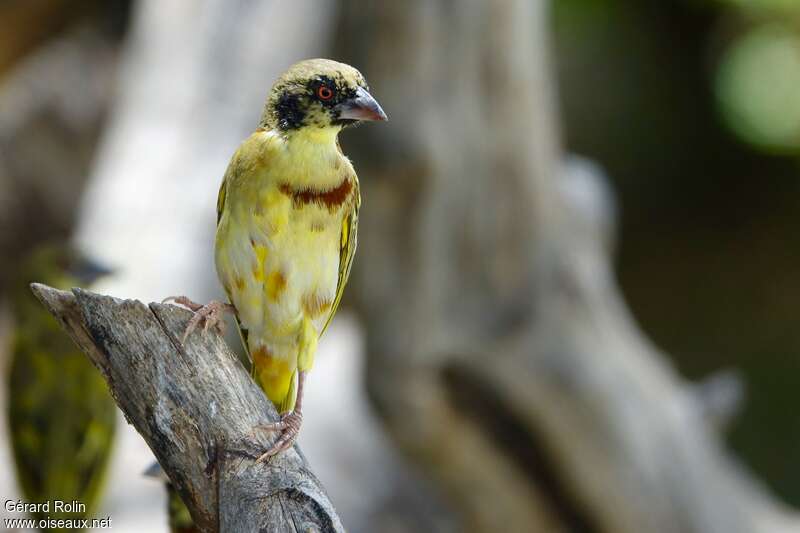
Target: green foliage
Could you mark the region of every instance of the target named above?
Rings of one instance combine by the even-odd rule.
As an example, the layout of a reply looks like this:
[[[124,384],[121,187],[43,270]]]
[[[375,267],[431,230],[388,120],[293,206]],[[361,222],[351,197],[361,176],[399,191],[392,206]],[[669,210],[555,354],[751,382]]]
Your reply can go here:
[[[787,25],[775,23],[758,25],[734,41],[723,57],[717,72],[715,89],[723,116],[733,131],[744,140],[763,150],[782,152],[796,152],[800,150],[800,50],[800,34]]]

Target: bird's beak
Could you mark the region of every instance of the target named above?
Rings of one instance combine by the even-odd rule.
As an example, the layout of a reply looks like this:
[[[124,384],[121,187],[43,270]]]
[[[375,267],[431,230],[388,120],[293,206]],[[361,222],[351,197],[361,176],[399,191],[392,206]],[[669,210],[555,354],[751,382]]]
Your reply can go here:
[[[364,88],[359,87],[354,97],[344,101],[338,105],[339,114],[339,118],[346,119],[364,121],[385,121],[389,119],[378,103]]]
[[[110,275],[114,273],[112,269],[90,259],[84,257],[80,257],[73,262],[69,269],[71,274],[81,283],[86,285],[90,285],[100,278]]]

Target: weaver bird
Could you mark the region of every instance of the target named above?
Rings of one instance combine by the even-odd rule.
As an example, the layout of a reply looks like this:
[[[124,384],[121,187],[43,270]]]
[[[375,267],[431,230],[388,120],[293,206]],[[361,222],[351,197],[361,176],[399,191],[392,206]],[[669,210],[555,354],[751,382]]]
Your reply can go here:
[[[20,272],[10,292],[11,309],[15,323],[10,367],[8,375],[8,417],[14,458],[19,483],[26,499],[33,503],[76,500],[86,505],[75,513],[60,512],[50,504],[49,517],[55,519],[78,519],[91,516],[99,500],[116,429],[116,406],[100,373],[62,330],[55,319],[36,299],[30,291],[29,284],[35,280],[62,289],[88,284],[107,272],[67,246],[53,245],[40,248],[21,264]],[[43,514],[34,512],[36,519],[47,517]]]
[[[215,259],[217,273],[231,303],[212,302],[203,307],[182,296],[170,298],[196,312],[187,329],[187,334],[203,321],[205,329],[220,323],[223,310],[234,311],[242,338],[252,361],[252,376],[281,414],[281,420],[265,429],[282,432],[275,444],[258,459],[265,459],[293,445],[301,425],[303,388],[307,372],[312,368],[318,340],[334,316],[349,275],[356,247],[356,231],[360,203],[359,182],[350,160],[341,151],[337,136],[343,128],[361,121],[387,120],[386,114],[370,94],[362,73],[348,65],[325,59],[311,59],[295,64],[276,81],[269,95],[257,130],[237,149],[226,171],[218,196]]]
[[[166,483],[167,497],[167,510],[169,527],[171,533],[199,533],[200,529],[195,524],[186,505],[181,498],[178,492],[170,482]]]
[[[156,479],[164,484],[167,495],[167,513],[170,533],[199,533],[199,529],[194,522],[187,507],[180,496],[178,492],[165,473],[158,462],[151,465],[144,473],[145,477]]]

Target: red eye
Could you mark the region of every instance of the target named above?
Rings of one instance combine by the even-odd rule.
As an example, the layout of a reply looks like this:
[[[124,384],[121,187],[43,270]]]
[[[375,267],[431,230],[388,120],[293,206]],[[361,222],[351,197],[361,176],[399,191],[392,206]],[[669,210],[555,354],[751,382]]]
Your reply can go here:
[[[327,101],[333,98],[335,92],[330,88],[324,85],[317,88],[317,95],[320,100]]]

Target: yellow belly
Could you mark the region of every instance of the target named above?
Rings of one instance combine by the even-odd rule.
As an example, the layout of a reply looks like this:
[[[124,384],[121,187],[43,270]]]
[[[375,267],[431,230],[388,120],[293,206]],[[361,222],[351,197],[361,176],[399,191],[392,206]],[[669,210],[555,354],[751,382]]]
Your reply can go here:
[[[298,337],[302,332],[304,318],[309,318],[318,332],[326,320],[336,293],[339,262],[339,243],[343,214],[313,205],[294,210],[291,199],[265,190],[261,195],[270,199],[261,213],[230,218],[217,229],[217,269],[236,310],[242,327],[247,330],[248,349],[256,364],[269,374],[283,379],[296,368]],[[280,365],[267,360],[281,360]]]

